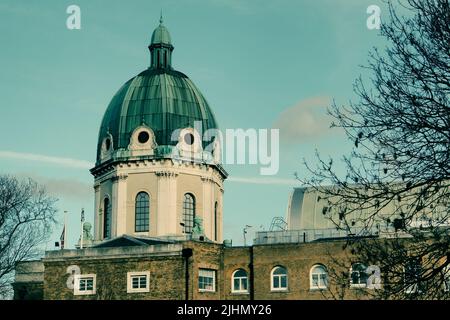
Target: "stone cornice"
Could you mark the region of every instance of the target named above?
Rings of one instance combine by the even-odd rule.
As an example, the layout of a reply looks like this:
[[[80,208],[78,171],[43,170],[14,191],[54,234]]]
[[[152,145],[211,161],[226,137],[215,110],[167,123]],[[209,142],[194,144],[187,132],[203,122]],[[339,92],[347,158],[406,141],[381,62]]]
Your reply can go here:
[[[92,261],[93,260],[116,259],[125,258],[123,259],[138,258],[144,258],[160,256],[181,256],[182,244],[163,244],[159,245],[154,245],[131,247],[91,248],[80,250],[69,250],[47,251],[43,260],[44,262],[55,261],[59,261],[63,262],[67,261],[86,260]]]

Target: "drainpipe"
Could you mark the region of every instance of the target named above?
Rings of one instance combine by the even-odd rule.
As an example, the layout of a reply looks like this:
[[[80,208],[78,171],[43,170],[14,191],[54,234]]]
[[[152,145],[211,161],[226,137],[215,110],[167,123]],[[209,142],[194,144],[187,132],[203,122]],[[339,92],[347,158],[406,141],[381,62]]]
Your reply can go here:
[[[182,250],[182,257],[184,258],[185,272],[185,300],[189,300],[189,259],[193,254],[193,250],[190,248],[185,248],[183,249]]]
[[[253,246],[252,244],[249,248],[250,257],[249,272],[250,283],[249,287],[250,295],[250,300],[254,300],[254,253]]]

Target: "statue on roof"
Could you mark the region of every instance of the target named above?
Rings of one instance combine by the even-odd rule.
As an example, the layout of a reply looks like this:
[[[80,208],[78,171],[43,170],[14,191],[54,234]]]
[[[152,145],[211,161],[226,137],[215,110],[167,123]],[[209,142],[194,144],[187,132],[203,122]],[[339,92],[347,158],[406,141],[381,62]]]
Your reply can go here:
[[[194,217],[194,222],[192,232],[192,236],[195,237],[204,236],[203,220],[201,217],[197,216]]]

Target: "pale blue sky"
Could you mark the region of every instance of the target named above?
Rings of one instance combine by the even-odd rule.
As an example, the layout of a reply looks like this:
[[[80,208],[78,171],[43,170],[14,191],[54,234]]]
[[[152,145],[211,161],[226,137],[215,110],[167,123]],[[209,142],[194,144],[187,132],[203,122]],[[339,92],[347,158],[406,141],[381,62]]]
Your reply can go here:
[[[174,45],[173,66],[185,73],[195,82],[211,105],[221,128],[269,128],[279,125],[282,137],[280,173],[274,177],[260,177],[257,166],[225,166],[231,175],[225,185],[224,222],[225,238],[233,238],[234,243],[242,243],[242,229],[245,224],[268,228],[272,217],[285,215],[289,193],[294,185],[293,172],[303,173],[302,158],[313,160],[315,148],[325,155],[338,156],[351,145],[341,133],[328,130],[329,121],[323,112],[332,99],[343,105],[353,98],[352,83],[361,72],[359,65],[366,63],[369,48],[384,44],[377,31],[366,28],[367,7],[372,4],[381,5],[382,15],[386,13],[380,0],[318,0],[276,1],[270,0],[102,1],[2,1],[0,5],[0,38],[2,42],[0,53],[0,91],[2,100],[0,116],[0,172],[30,176],[43,183],[60,198],[58,208],[70,211],[69,241],[72,246],[79,235],[79,211],[85,207],[88,221],[93,221],[93,179],[85,165],[95,160],[97,136],[101,118],[111,98],[124,82],[149,66],[149,57],[147,47],[153,30],[157,25],[161,8]],[[67,30],[66,25],[66,7],[74,3],[81,8],[81,30]],[[75,159],[69,163],[56,163],[35,155]],[[60,225],[49,245],[49,250],[61,231]]]

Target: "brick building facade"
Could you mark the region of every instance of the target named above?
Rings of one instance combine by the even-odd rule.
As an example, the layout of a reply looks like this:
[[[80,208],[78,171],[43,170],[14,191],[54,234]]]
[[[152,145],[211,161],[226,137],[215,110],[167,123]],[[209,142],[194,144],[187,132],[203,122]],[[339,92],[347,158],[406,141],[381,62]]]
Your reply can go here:
[[[18,268],[15,286],[16,290],[15,299],[40,298],[51,300],[72,299],[118,299],[122,300],[147,299],[201,300],[210,299],[232,300],[315,299],[345,299],[364,298],[366,289],[360,286],[352,288],[350,278],[345,292],[335,283],[331,274],[336,272],[337,268],[334,262],[338,259],[349,262],[349,267],[354,263],[343,248],[346,240],[321,241],[306,243],[259,245],[244,247],[230,247],[209,242],[195,241],[179,241],[149,244],[132,244],[132,237],[125,237],[127,241],[112,240],[107,247],[97,247],[80,250],[66,250],[48,251],[40,263],[39,271],[25,279],[20,272],[27,263],[22,263],[22,269]],[[321,287],[311,278],[315,266],[323,267],[326,272],[326,287]],[[142,275],[145,279],[143,287],[132,291],[132,274],[137,276]],[[80,290],[80,281],[84,277],[91,277],[93,281],[91,290]],[[36,291],[36,284],[40,284],[41,294],[24,294],[24,290]],[[213,279],[203,280],[202,273],[206,271]],[[280,267],[285,270],[274,276],[274,270]],[[239,269],[244,277],[233,277]],[[40,262],[33,262],[35,268]]]

